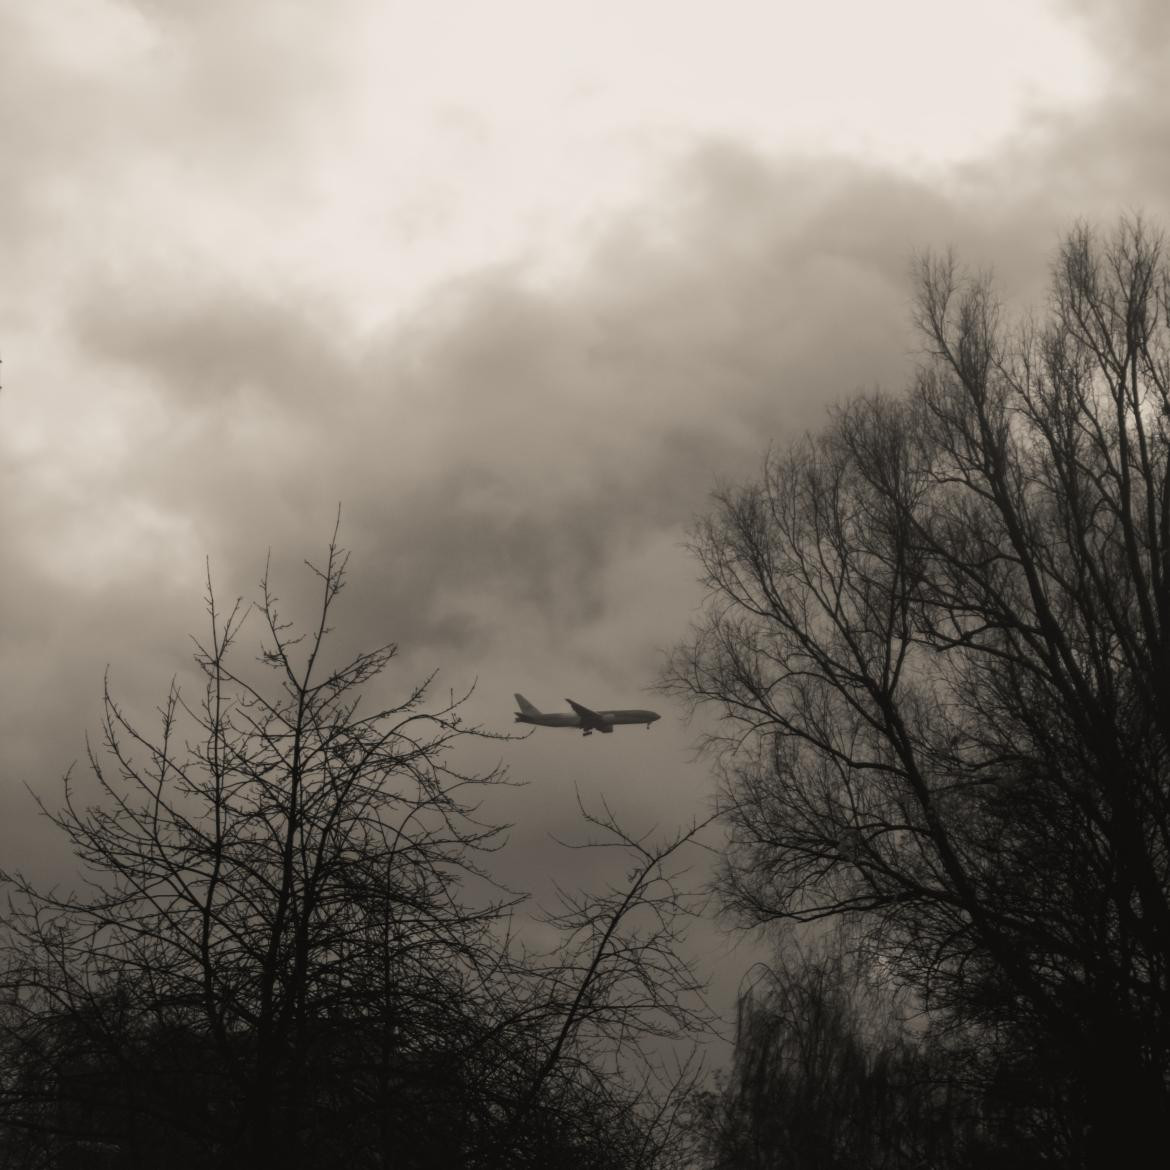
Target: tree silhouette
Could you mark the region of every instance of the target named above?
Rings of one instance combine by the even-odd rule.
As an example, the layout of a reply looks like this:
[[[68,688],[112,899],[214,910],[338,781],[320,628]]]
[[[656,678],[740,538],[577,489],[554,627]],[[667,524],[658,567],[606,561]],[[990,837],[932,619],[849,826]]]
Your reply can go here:
[[[546,954],[527,953],[512,932],[517,895],[492,884],[484,860],[502,844],[502,830],[478,818],[478,798],[507,779],[501,766],[477,773],[456,765],[454,748],[506,738],[464,721],[465,695],[432,700],[433,676],[388,703],[381,677],[397,655],[392,644],[332,664],[328,635],[348,562],[335,533],[324,565],[310,568],[321,591],[315,624],[305,637],[292,632],[265,572],[257,608],[264,630],[260,659],[239,666],[234,649],[248,612],[241,602],[223,613],[208,582],[209,636],[195,646],[203,693],[194,705],[172,683],[155,736],[143,732],[105,686],[103,743],[88,754],[96,798],[84,801],[68,777],[61,809],[41,809],[67,837],[85,873],[80,889],[44,891],[14,874],[0,940],[0,1150],[7,1166],[90,1166],[669,1166],[674,1155],[673,1117],[694,1068],[654,1088],[646,1037],[676,1034],[704,1020],[698,985],[675,952],[689,905],[670,866],[698,829],[656,843],[626,833],[608,809],[586,819],[635,864],[628,882],[592,895],[567,893],[550,924],[563,940]]]
[[[693,538],[711,598],[704,620],[671,657],[663,685],[696,704],[712,704],[725,720],[706,744],[721,761],[725,811],[734,837],[721,882],[727,901],[750,922],[847,918],[930,1010],[1016,1060],[1037,1080],[1036,1109],[1059,1110],[1073,1133],[1066,1161],[1113,1164],[1159,1135],[1170,1070],[1170,903],[1167,896],[1170,835],[1170,286],[1161,238],[1135,220],[1123,223],[1105,243],[1081,226],[1066,238],[1054,267],[1049,318],[1007,324],[987,278],[965,278],[952,258],[922,260],[917,269],[917,320],[926,351],[914,385],[904,397],[875,395],[847,402],[823,431],[767,458],[758,482],[721,491]],[[1067,1086],[1056,1101],[1042,1089],[1053,1081]]]

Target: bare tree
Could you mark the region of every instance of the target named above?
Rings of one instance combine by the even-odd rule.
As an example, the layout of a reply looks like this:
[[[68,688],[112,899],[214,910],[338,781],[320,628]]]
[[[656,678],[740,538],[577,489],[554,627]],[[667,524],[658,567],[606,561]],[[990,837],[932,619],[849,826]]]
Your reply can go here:
[[[575,1110],[585,1085],[608,1116],[635,1116],[641,1124],[626,1127],[624,1149],[611,1149],[605,1162],[628,1170],[675,1165],[678,1111],[703,1075],[698,1042],[710,1033],[713,1017],[705,1001],[705,986],[680,954],[688,921],[703,911],[704,901],[694,894],[685,856],[712,818],[661,840],[653,830],[636,836],[624,828],[604,798],[599,811],[590,811],[577,795],[581,817],[595,835],[580,843],[560,842],[568,848],[618,853],[628,867],[624,881],[601,890],[572,891],[557,887],[559,906],[542,919],[560,938],[549,953],[527,953],[502,1003],[519,1008],[531,1025],[532,1065],[508,1106],[499,1139],[485,1152],[488,1165],[542,1166],[546,1159],[526,1145],[525,1130],[536,1113],[555,1113],[562,1098]],[[610,1146],[620,1128],[611,1124],[603,1131]],[[663,1051],[654,1052],[654,1041],[666,1042]],[[690,1045],[684,1058],[677,1048]]]
[[[374,1080],[402,1074],[421,1038],[411,1034],[458,1000],[457,992],[491,956],[490,924],[501,914],[498,902],[474,911],[459,902],[460,875],[478,872],[476,856],[495,845],[498,831],[473,819],[472,793],[503,778],[500,770],[469,776],[453,766],[448,750],[459,740],[488,734],[463,722],[459,697],[431,704],[429,678],[398,701],[362,712],[359,697],[393,660],[395,646],[384,646],[335,667],[323,661],[331,611],[343,585],[346,559],[334,540],[317,575],[322,593],[316,628],[305,638],[293,635],[265,574],[259,608],[267,637],[259,660],[271,685],[232,665],[229,655],[247,613],[241,603],[223,615],[208,584],[209,639],[196,645],[205,685],[200,704],[191,707],[174,684],[162,709],[160,734],[150,738],[133,723],[105,686],[104,752],[89,752],[101,802],[82,806],[68,780],[63,809],[45,813],[65,833],[91,878],[81,893],[42,893],[18,877],[10,916],[9,1009],[27,1017],[79,1008],[104,1021],[116,987],[159,1029],[183,1025],[204,1036],[224,1070],[237,1132],[230,1140],[251,1166],[275,1155],[294,1165],[318,1124],[306,1082],[339,1042],[334,1019],[377,1032]],[[183,728],[194,725],[198,739],[188,743]]]
[[[67,837],[85,873],[80,889],[44,891],[14,874],[0,936],[0,1156],[6,1164],[34,1166],[510,1166],[669,1167],[675,1146],[674,1115],[698,1069],[692,1061],[668,1075],[647,1044],[704,1023],[699,985],[676,954],[686,917],[697,909],[681,886],[678,859],[699,829],[657,842],[625,833],[608,808],[585,819],[605,837],[594,845],[633,864],[626,883],[593,894],[562,892],[562,906],[545,922],[562,940],[546,954],[524,950],[512,912],[521,897],[492,883],[485,856],[503,843],[502,830],[480,819],[476,802],[490,786],[508,781],[501,765],[478,773],[456,766],[453,749],[508,738],[464,721],[465,695],[433,700],[433,675],[395,701],[370,703],[396,653],[393,644],[330,663],[330,625],[348,562],[335,533],[323,566],[309,566],[321,591],[316,622],[303,638],[286,623],[266,571],[256,611],[264,630],[260,659],[239,665],[235,647],[249,611],[241,603],[221,612],[208,579],[209,636],[195,645],[204,687],[196,704],[172,684],[155,735],[143,731],[106,685],[102,743],[88,754],[95,794],[85,799],[67,776],[62,807],[41,810]]]
[[[903,1005],[884,988],[874,985],[854,960],[842,931],[813,943],[798,944],[795,934],[787,934],[773,966],[760,964],[749,973],[749,985],[739,998],[733,1066],[718,1091],[699,1093],[693,1121],[703,1140],[703,1164],[715,1168],[813,1167],[858,1170],[912,1165],[938,1167],[963,1166],[962,1156],[971,1145],[973,1115],[963,1093],[933,1061],[933,1052],[904,1028]]]
[[[950,258],[919,263],[917,320],[927,351],[915,384],[905,397],[871,396],[843,405],[824,431],[767,458],[759,482],[720,491],[693,539],[711,596],[706,617],[670,660],[663,685],[697,704],[713,704],[725,721],[707,743],[723,763],[724,807],[734,838],[722,879],[727,901],[750,921],[847,917],[862,925],[886,963],[935,1010],[1030,1046],[1040,1069],[1072,1073],[1085,1146],[1068,1157],[1101,1164],[1151,1137],[1170,1104],[1170,872],[1170,283],[1161,239],[1136,220],[1123,223],[1106,243],[1081,226],[1065,240],[1055,264],[1048,320],[1006,324],[987,278],[966,278]]]
[[[957,1035],[951,1017],[938,1030],[927,1025],[911,996],[897,993],[867,965],[850,929],[827,932],[783,931],[774,962],[754,966],[739,997],[733,1063],[714,1085],[695,1093],[687,1116],[699,1150],[698,1164],[713,1170],[762,1170],[766,1167],[873,1170],[926,1166],[939,1170],[984,1166],[1025,1167],[1066,1164],[1076,1142],[1066,1123],[1070,1103],[1062,1096],[1067,1086],[1036,1067],[1029,1051],[998,1042],[991,1051],[976,1028]]]

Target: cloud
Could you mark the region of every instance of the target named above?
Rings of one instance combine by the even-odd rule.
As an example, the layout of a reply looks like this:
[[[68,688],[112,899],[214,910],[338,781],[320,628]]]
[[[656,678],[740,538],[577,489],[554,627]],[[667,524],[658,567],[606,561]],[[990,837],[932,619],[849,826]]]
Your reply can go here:
[[[962,182],[995,227],[992,251],[1005,256],[1007,267],[1022,275],[1026,267],[1047,274],[1046,258],[1074,219],[1084,218],[1108,228],[1119,215],[1140,211],[1162,225],[1170,223],[1170,164],[1161,145],[1170,131],[1170,110],[1163,99],[1164,78],[1170,63],[1169,12],[1155,0],[1124,0],[1119,5],[1097,0],[1064,0],[1063,6],[1096,49],[1103,68],[1103,84],[1097,101],[1071,111],[1040,110],[994,153],[962,170]],[[1025,250],[1012,264],[1013,246],[1019,242]],[[1040,292],[1034,283],[1026,290],[1031,299]]]
[[[293,404],[328,393],[329,388],[347,378],[343,357],[325,335],[326,323],[308,306],[236,290],[201,287],[191,280],[169,288],[166,275],[151,282],[135,281],[134,285],[103,283],[86,291],[86,299],[76,308],[73,324],[79,343],[98,361],[129,364],[159,393],[173,395],[181,408],[207,411],[218,407],[221,398],[239,399],[256,392],[268,400]]]
[[[5,712],[5,774],[45,786],[81,753],[82,731],[95,726],[101,671],[112,662],[119,687],[146,713],[188,654],[187,632],[199,629],[204,555],[224,595],[252,594],[269,546],[276,580],[293,613],[310,612],[300,558],[321,553],[339,500],[354,567],[338,631],[348,645],[395,640],[404,648],[403,676],[441,666],[452,685],[481,677],[480,715],[497,726],[521,680],[557,703],[570,682],[585,700],[635,702],[654,673],[656,650],[681,632],[696,598],[693,568],[679,544],[718,476],[750,475],[765,444],[818,423],[827,400],[903,376],[911,342],[906,324],[906,242],[927,227],[946,234],[956,212],[922,184],[864,168],[776,162],[724,140],[687,157],[646,200],[596,226],[573,269],[555,280],[522,261],[482,269],[441,285],[408,313],[367,334],[348,328],[344,302],[253,277],[154,258],[125,271],[99,264],[80,271],[58,310],[61,407],[51,426],[38,421],[22,377],[13,419],[26,453],[7,469],[1,514],[20,533],[11,574],[21,636],[4,647],[7,667],[27,680],[21,705]],[[562,743],[526,748],[529,767],[557,771]],[[651,772],[640,781],[646,803],[659,782]]]
[[[14,259],[1,298],[5,387],[0,397],[0,527],[6,534],[5,618],[0,637],[8,701],[0,712],[0,774],[7,780],[1,847],[18,862],[42,852],[18,782],[49,788],[96,727],[102,670],[145,713],[188,662],[188,631],[199,630],[204,556],[224,596],[251,594],[271,546],[274,580],[294,614],[311,606],[300,558],[320,555],[340,500],[353,573],[339,613],[338,637],[347,647],[396,640],[404,650],[399,682],[439,665],[452,686],[480,677],[473,714],[506,727],[513,689],[552,706],[567,693],[584,701],[643,703],[659,647],[681,635],[699,595],[682,537],[717,479],[752,476],[765,446],[820,424],[827,404],[860,389],[901,386],[915,358],[908,269],[915,251],[952,245],[973,265],[993,265],[1012,304],[1037,300],[1058,235],[1078,213],[1103,219],[1140,205],[1167,222],[1159,7],[1135,4],[1111,27],[1103,10],[1084,7],[1113,63],[1109,94],[1094,110],[1040,115],[992,155],[945,173],[912,176],[874,163],[768,152],[729,133],[686,140],[651,186],[566,226],[557,266],[524,249],[414,288],[412,301],[387,303],[379,269],[405,234],[391,211],[414,208],[436,238],[476,192],[420,187],[381,196],[382,170],[357,195],[363,232],[385,207],[386,234],[334,239],[337,218],[313,219],[353,128],[328,123],[347,84],[338,34],[348,17],[260,5],[107,5],[103,36],[69,53],[53,17],[3,16],[0,110],[37,110],[7,122],[0,236]],[[639,737],[538,737],[500,750],[533,786],[499,807],[523,822],[514,880],[551,863],[536,844],[545,828],[572,814],[572,786],[617,791],[647,821],[702,807],[708,780],[687,757],[688,732],[667,719]]]
[[[828,400],[903,376],[911,340],[907,325],[907,240],[933,221],[941,232],[955,212],[920,184],[853,167],[817,168],[770,163],[728,142],[706,147],[666,178],[658,197],[604,225],[572,276],[551,287],[520,264],[497,266],[454,280],[360,345],[339,325],[340,310],[216,280],[154,274],[140,285],[98,282],[80,292],[70,321],[89,370],[124,382],[123,426],[132,434],[104,485],[185,521],[202,538],[226,528],[233,563],[262,540],[284,547],[303,537],[305,516],[315,513],[322,533],[337,501],[344,502],[348,540],[367,557],[417,643],[489,647],[505,603],[550,627],[601,618],[610,568],[664,530],[679,534],[719,476],[752,467],[767,437],[785,438],[817,422]]]

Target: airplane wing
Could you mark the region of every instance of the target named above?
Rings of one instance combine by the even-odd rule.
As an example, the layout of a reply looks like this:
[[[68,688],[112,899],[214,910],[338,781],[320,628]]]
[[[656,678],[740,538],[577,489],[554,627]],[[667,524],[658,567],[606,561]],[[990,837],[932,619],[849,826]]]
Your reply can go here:
[[[612,731],[612,724],[596,712],[567,698],[567,702],[580,719],[583,727],[590,729],[606,732]]]

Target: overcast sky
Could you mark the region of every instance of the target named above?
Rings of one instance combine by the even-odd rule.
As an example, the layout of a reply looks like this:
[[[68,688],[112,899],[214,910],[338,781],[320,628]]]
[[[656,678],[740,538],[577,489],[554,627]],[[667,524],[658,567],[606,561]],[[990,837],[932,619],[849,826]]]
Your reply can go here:
[[[649,693],[661,648],[682,637],[700,596],[682,538],[718,476],[749,475],[765,447],[818,424],[828,403],[859,389],[902,386],[914,365],[907,272],[914,253],[953,245],[973,266],[993,266],[1009,303],[1038,300],[1054,244],[1077,216],[1107,226],[1131,210],[1170,226],[1170,108],[1165,91],[1170,9],[1156,0],[801,0],[342,0],[327,5],[289,0],[0,0],[0,548],[0,865],[52,869],[54,851],[23,786],[50,794],[98,724],[102,672],[109,663],[115,688],[147,711],[189,662],[189,634],[201,630],[204,557],[224,595],[252,594],[269,547],[281,595],[302,597],[301,560],[323,551],[340,501],[352,575],[337,626],[346,646],[398,641],[403,657],[391,690],[438,666],[442,686],[478,681],[474,716],[506,730],[517,689],[538,705],[657,706],[662,722],[601,737],[548,731],[496,750],[528,785],[499,804],[517,825],[507,876],[518,883],[560,864],[545,834],[572,821],[573,789],[609,796],[634,824],[673,824],[705,811],[712,786],[671,703]]]

